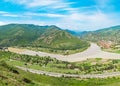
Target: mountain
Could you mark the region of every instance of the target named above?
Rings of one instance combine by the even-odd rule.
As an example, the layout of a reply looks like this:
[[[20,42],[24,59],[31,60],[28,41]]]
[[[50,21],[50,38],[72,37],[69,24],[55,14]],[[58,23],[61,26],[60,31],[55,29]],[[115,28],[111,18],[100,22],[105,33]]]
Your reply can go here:
[[[111,41],[115,43],[120,43],[120,26],[113,26],[115,27],[111,27],[98,30],[94,31],[88,32],[80,36],[82,39],[90,41],[97,42],[103,40],[107,41]]]
[[[66,29],[65,31],[73,35],[77,36],[78,34],[78,32]]]
[[[30,24],[31,25],[23,24],[10,24],[8,25],[0,26],[0,45],[4,46],[8,45],[6,46],[11,46],[22,45],[29,44],[33,41],[37,39],[35,38],[38,38],[43,32],[44,34],[45,29],[49,27],[47,26],[42,27],[44,26],[38,26]]]
[[[58,27],[53,25],[49,26],[41,26],[29,24],[7,24],[9,25],[0,26],[0,46],[33,46],[45,48],[60,49],[76,49],[83,48],[89,45],[88,44],[88,43],[79,39],[78,38],[63,30]]]
[[[87,31],[75,31],[66,29],[65,31],[75,36],[79,36],[87,33]]]
[[[77,49],[85,47],[87,44],[85,41],[82,41],[76,37],[71,35],[71,34],[68,33],[62,30],[58,29],[56,28],[58,27],[53,27],[55,28],[51,28],[46,31],[46,32],[41,35],[42,36],[38,38],[36,42],[35,40],[35,44],[36,44],[40,46],[49,48],[66,50],[68,49],[69,50]]]

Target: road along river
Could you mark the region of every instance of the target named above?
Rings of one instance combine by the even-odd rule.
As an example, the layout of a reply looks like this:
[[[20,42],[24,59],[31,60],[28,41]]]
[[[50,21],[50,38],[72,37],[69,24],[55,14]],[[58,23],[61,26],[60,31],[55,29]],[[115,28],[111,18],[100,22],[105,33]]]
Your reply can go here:
[[[31,55],[35,56],[33,55],[46,56],[50,56],[51,58],[55,58],[59,60],[71,62],[76,62],[86,60],[90,58],[96,58],[111,59],[120,59],[120,54],[107,52],[101,50],[101,49],[97,44],[91,43],[91,46],[86,50],[82,52],[70,55],[65,55],[67,56],[56,54],[52,54],[38,51],[34,51],[25,49],[9,48],[9,51],[21,54]]]

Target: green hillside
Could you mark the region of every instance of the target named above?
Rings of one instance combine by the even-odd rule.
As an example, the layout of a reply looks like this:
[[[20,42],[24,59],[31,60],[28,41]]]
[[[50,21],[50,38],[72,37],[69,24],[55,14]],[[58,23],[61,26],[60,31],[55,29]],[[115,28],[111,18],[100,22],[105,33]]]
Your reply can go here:
[[[120,26],[115,26],[113,27],[107,28],[94,31],[88,32],[84,34],[80,35],[81,39],[87,40],[88,41],[96,42],[97,43],[101,46],[104,51],[106,51],[114,53],[120,53]]]
[[[18,46],[23,47],[40,48],[62,50],[73,50],[80,49],[81,51],[87,48],[90,45],[86,42],[81,40],[67,32],[63,30],[58,27],[53,25],[49,26],[40,26],[29,24],[7,24],[9,25],[0,26],[0,46]],[[43,49],[41,49],[44,51],[47,51]]]
[[[45,75],[31,74],[33,73],[23,71],[14,67],[15,65],[14,66],[7,63],[8,61],[12,61],[10,59],[11,56],[15,56],[16,54],[13,53],[0,51],[0,86],[119,86],[120,84],[120,79],[119,75],[118,77],[109,78],[101,79],[96,78],[98,79],[87,79],[73,78],[69,78],[59,77],[61,78],[47,76]],[[25,57],[24,55],[21,57]],[[28,56],[28,58],[30,57],[32,56]]]
[[[116,43],[120,43],[120,26],[115,26],[113,27],[107,28],[95,31],[88,32],[85,34],[81,35],[81,39],[82,38],[89,41],[97,42],[102,40],[111,41]]]
[[[48,29],[45,33],[42,34],[40,38],[38,38],[35,42],[35,44],[39,46],[53,49],[68,50],[73,50],[83,48],[87,46],[88,46],[86,42],[81,40],[76,37],[75,37],[68,33],[62,30],[55,26],[52,26],[52,27]]]
[[[44,32],[47,27],[47,26],[42,27],[42,26],[29,25],[25,24],[10,24],[8,25],[0,26],[0,45],[5,46],[12,46],[21,45],[22,46],[27,45],[31,43],[37,39],[43,32],[44,34]]]

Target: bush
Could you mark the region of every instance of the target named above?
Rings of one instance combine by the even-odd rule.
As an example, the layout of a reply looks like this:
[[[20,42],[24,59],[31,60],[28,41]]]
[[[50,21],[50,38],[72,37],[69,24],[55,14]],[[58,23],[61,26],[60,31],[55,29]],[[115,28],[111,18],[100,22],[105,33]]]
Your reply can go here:
[[[23,78],[23,81],[26,83],[32,83],[32,81],[26,78]]]

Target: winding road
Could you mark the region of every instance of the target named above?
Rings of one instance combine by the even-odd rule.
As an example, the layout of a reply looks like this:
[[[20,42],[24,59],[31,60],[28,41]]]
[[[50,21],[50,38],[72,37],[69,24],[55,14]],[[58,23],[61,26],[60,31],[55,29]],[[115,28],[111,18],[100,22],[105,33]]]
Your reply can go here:
[[[120,59],[120,54],[107,52],[101,50],[101,49],[97,44],[93,43],[91,43],[91,46],[86,50],[85,51],[70,55],[65,55],[67,56],[57,54],[53,54],[37,51],[39,52],[35,51],[29,50],[23,50],[18,49],[16,50],[20,51],[15,53],[30,55],[34,55],[33,56],[35,55],[44,56],[50,56],[51,58],[55,58],[59,60],[71,62],[76,62],[85,60],[91,58],[96,58],[111,59]],[[14,52],[16,51],[14,51],[11,49],[9,49],[9,51]]]
[[[120,72],[113,72],[109,73],[95,74],[64,74],[60,73],[50,72],[38,70],[26,68],[18,66],[15,66],[18,68],[22,70],[31,72],[32,73],[44,75],[56,77],[65,77],[78,78],[84,79],[89,78],[104,78],[111,77],[120,76]]]

